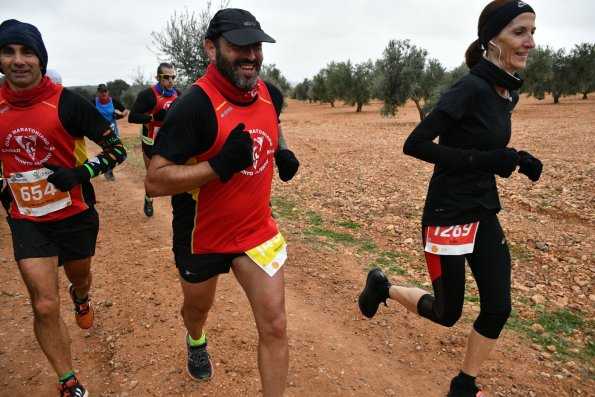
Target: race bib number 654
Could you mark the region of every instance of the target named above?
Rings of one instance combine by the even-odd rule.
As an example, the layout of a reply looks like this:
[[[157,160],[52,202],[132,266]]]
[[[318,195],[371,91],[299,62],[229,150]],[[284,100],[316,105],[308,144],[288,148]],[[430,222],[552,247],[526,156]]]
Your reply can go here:
[[[47,178],[52,172],[51,170],[44,168],[36,170],[13,174],[7,180],[20,213],[24,215],[32,216],[36,217],[45,215],[49,213],[57,211],[72,204],[69,193],[60,191],[52,184],[47,182]]]

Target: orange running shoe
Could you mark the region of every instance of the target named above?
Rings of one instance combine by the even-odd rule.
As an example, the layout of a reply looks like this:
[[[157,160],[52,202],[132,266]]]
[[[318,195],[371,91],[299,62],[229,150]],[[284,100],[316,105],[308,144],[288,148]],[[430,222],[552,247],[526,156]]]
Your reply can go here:
[[[89,395],[88,391],[79,383],[76,377],[73,376],[65,382],[57,386],[57,388],[60,393],[60,397],[88,397]]]
[[[93,325],[94,321],[94,310],[91,304],[89,297],[82,303],[78,303],[79,299],[75,297],[75,291],[74,287],[71,283],[68,288],[69,293],[74,305],[75,317],[77,323],[80,328],[84,329],[88,329]]]

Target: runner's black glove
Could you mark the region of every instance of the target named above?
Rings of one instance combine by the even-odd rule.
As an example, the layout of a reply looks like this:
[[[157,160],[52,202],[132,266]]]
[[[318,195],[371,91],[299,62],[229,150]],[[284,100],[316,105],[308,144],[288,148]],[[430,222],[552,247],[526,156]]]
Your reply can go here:
[[[541,175],[543,167],[542,162],[538,159],[527,152],[523,151],[519,151],[518,154],[520,158],[519,165],[519,172],[527,176],[531,181],[536,182],[538,181]]]
[[[277,166],[280,178],[282,181],[286,182],[292,179],[297,172],[300,164],[298,160],[295,156],[293,152],[288,149],[281,149],[274,154],[275,162]]]
[[[163,121],[165,118],[167,111],[164,109],[160,109],[160,110],[153,114],[153,120],[156,121]]]
[[[475,149],[472,149],[470,159],[471,165],[482,171],[498,175],[501,177],[508,178],[516,168],[520,159],[518,154],[514,148],[505,148],[486,151],[479,151]]]
[[[90,175],[85,166],[81,166],[70,169],[47,163],[43,163],[44,167],[54,172],[47,177],[48,183],[51,183],[62,192],[70,191],[75,186],[85,181],[90,179]]]
[[[222,183],[225,183],[231,179],[234,173],[241,171],[245,169],[253,163],[253,151],[252,146],[253,142],[248,131],[244,131],[245,125],[241,122],[231,131],[220,152],[207,161],[219,176]]]

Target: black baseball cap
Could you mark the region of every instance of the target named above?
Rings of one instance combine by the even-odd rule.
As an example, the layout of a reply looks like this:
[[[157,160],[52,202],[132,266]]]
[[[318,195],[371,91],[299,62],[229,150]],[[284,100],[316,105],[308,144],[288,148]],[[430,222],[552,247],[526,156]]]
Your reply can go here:
[[[248,45],[260,42],[266,42],[275,43],[276,41],[262,30],[260,24],[250,12],[241,9],[231,8],[219,10],[210,21],[205,37],[208,39],[213,39],[222,35],[231,43],[237,45]]]
[[[104,90],[108,90],[108,88],[106,84],[100,83],[102,84],[99,84],[97,88],[97,92]]]

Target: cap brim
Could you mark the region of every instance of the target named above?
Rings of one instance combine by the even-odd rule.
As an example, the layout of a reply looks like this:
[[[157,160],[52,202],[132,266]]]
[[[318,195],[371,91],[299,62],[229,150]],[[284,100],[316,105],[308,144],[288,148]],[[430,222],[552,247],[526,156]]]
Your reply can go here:
[[[260,42],[264,42],[275,43],[276,41],[271,37],[265,33],[261,30],[248,28],[231,30],[221,33],[227,40],[233,44],[238,45],[249,45]]]

